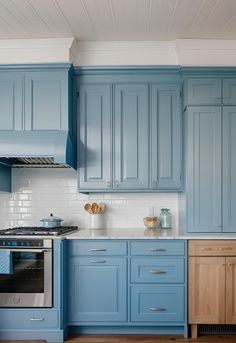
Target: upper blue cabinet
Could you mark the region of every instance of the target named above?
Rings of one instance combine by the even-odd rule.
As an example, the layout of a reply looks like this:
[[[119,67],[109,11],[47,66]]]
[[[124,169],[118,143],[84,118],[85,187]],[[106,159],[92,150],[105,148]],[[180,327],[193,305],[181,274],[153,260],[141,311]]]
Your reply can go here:
[[[173,74],[169,73],[168,76],[155,72],[151,74],[145,74],[140,72],[114,73],[107,71],[91,71],[78,72],[79,105],[79,160],[78,168],[79,184],[79,192],[97,192],[101,191],[116,192],[136,192],[181,191],[181,153],[182,149],[181,128],[181,81],[177,72]]]
[[[0,109],[0,130],[22,130],[23,106],[23,74],[20,72],[0,72],[0,102],[1,106]]]
[[[191,78],[187,80],[187,86],[185,94],[185,99],[186,105],[198,105],[196,106],[203,105],[216,105],[221,104],[221,79],[219,78],[201,78],[195,77],[197,78]]]
[[[181,155],[182,139],[181,134],[182,122],[181,120],[182,116],[180,98],[180,94],[181,88],[180,84],[171,84],[153,83],[151,86],[151,157],[150,161],[151,181],[151,189],[168,190],[181,190]]]
[[[70,96],[72,96],[72,79],[69,71],[71,66],[67,65],[51,65],[45,66],[42,65],[38,66],[24,66],[20,67],[14,66],[14,68],[8,67],[2,67],[0,71],[0,100],[1,104],[0,113],[0,130],[60,130],[60,131],[72,129],[73,123],[70,115],[72,103]]]
[[[114,189],[148,189],[149,185],[148,164],[149,157],[148,156],[149,119],[148,106],[148,84],[115,84],[114,89]]]

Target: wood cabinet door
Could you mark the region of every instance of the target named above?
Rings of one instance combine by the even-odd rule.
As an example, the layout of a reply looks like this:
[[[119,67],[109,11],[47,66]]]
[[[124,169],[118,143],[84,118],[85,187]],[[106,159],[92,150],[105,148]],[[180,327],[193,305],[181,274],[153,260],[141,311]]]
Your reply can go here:
[[[161,190],[181,190],[181,125],[180,84],[164,84],[160,83],[158,84],[152,84],[151,89],[151,158],[150,162],[151,166],[151,188]]]
[[[225,257],[189,257],[189,300],[188,304],[189,308],[189,324],[225,324],[225,268]]]
[[[186,182],[188,191],[187,194],[187,227],[188,232],[221,232],[221,170],[222,166],[221,155],[221,107],[200,106],[202,107],[189,107],[187,114],[187,161]]]
[[[236,218],[236,181],[235,177],[236,173],[236,156],[235,152],[236,142],[236,106],[229,106],[223,108],[223,142],[222,157],[223,161],[222,166],[222,206],[222,232],[236,232],[236,226],[235,228]]]
[[[110,84],[96,83],[98,84],[85,84],[80,86],[79,110],[80,108],[79,121],[80,140],[79,143],[79,166],[78,174],[79,180],[79,189],[93,190],[104,189],[108,189],[112,188],[111,169],[111,149],[112,144],[111,139],[111,86]]]
[[[229,324],[236,324],[236,257],[227,257],[226,260],[226,323]]]
[[[131,190],[148,189],[149,183],[149,124],[148,101],[148,84],[131,83],[115,84],[114,93],[114,160],[114,189],[127,189]]]

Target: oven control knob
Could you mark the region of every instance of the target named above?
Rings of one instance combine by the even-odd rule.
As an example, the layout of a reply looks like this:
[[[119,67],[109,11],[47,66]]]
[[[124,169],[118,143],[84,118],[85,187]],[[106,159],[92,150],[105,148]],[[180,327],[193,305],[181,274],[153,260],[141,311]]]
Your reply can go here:
[[[19,304],[20,302],[20,297],[16,296],[13,296],[12,299],[13,304]]]

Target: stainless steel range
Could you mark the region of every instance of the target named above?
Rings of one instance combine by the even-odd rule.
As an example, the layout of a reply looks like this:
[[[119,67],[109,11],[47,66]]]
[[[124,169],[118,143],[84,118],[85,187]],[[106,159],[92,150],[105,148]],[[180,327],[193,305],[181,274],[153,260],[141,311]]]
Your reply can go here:
[[[54,228],[34,227],[17,227],[4,230],[0,230],[0,307],[52,307],[53,291],[52,293],[53,257],[53,240],[45,237],[62,235],[69,232],[72,232],[78,229],[76,226],[61,226]]]
[[[0,239],[0,252],[2,252],[10,254],[12,267],[10,272],[4,274],[0,274],[0,307],[52,307],[52,239],[7,239]]]

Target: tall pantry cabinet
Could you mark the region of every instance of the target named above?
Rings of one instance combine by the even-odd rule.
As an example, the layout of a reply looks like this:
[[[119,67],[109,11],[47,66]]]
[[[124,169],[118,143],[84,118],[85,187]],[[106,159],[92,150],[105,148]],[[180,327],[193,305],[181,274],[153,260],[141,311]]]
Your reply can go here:
[[[236,175],[236,156],[235,152],[236,140],[236,79],[225,75],[224,77],[220,76],[208,76],[202,77],[196,76],[187,78],[185,82],[186,156],[186,227],[188,232],[235,232],[236,214],[236,181],[234,175]]]

